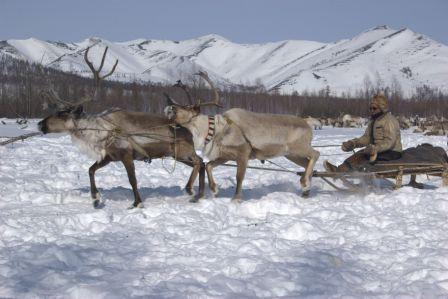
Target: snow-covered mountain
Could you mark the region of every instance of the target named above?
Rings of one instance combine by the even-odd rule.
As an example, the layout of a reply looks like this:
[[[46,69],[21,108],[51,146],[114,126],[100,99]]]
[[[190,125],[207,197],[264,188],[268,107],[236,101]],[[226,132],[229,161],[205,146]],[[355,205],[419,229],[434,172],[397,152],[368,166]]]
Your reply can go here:
[[[332,93],[340,95],[344,92],[353,94],[369,85],[393,86],[399,84],[406,96],[413,93],[418,86],[427,85],[448,94],[448,47],[425,36],[414,32],[407,28],[396,30],[383,25],[361,33],[353,38],[332,43],[293,40],[260,44],[237,44],[217,35],[208,35],[184,41],[148,40],[142,39],[125,42],[112,42],[99,38],[90,38],[78,43],[70,43],[43,41],[36,39],[0,41],[0,53],[17,58],[39,63],[66,71],[88,76],[90,72],[83,60],[82,50],[93,43],[97,44],[89,53],[92,60],[98,64],[105,46],[109,46],[109,55],[104,69],[109,70],[117,57],[119,62],[114,79],[128,81],[138,80],[171,83],[180,78],[188,82],[197,70],[205,70],[220,86],[238,84],[249,85],[262,84],[269,90],[276,89],[283,93],[323,90],[328,86]]]

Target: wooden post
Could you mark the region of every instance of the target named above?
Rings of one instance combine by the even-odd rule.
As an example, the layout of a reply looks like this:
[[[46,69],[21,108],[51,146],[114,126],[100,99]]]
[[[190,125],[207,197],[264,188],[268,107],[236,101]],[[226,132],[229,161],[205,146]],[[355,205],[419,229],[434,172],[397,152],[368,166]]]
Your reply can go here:
[[[399,171],[396,177],[396,180],[395,189],[398,189],[402,187],[403,173],[403,168],[401,165],[399,168]]]
[[[442,186],[448,186],[448,164],[444,164],[445,168],[443,172],[442,173]]]
[[[410,180],[409,185],[414,185],[416,182],[416,174],[412,174]]]

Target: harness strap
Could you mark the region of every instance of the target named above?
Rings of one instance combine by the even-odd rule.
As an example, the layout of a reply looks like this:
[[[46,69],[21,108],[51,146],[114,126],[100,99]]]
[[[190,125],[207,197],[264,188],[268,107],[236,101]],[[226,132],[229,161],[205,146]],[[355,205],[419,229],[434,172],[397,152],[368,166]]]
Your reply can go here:
[[[146,158],[151,158],[147,153],[145,149],[134,140],[133,137],[128,137],[128,139],[127,139],[133,149],[135,150]]]
[[[205,139],[205,145],[206,145],[213,139],[215,132],[215,117],[213,116],[208,116],[208,130],[207,135]]]

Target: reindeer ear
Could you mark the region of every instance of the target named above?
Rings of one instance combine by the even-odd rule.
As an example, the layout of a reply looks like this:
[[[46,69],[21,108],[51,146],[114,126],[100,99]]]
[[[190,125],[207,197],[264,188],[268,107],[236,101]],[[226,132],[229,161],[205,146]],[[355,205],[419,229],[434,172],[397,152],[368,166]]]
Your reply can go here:
[[[74,115],[78,117],[82,115],[84,111],[83,107],[84,106],[80,105],[76,107],[72,112]]]
[[[196,113],[200,113],[201,111],[201,106],[199,105],[195,105],[194,104],[193,109]]]
[[[172,98],[166,93],[164,93],[164,95],[166,99],[167,105],[172,106],[174,104]]]
[[[170,106],[182,106],[178,103],[173,99],[166,93],[164,93],[164,95],[166,98],[167,104]]]

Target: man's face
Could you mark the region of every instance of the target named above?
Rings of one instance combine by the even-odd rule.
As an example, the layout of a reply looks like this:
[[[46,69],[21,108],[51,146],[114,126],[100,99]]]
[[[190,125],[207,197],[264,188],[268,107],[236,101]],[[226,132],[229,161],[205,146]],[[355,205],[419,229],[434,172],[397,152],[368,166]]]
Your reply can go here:
[[[376,103],[372,102],[371,102],[369,106],[369,111],[371,116],[373,116],[381,112],[380,108],[379,107]]]

